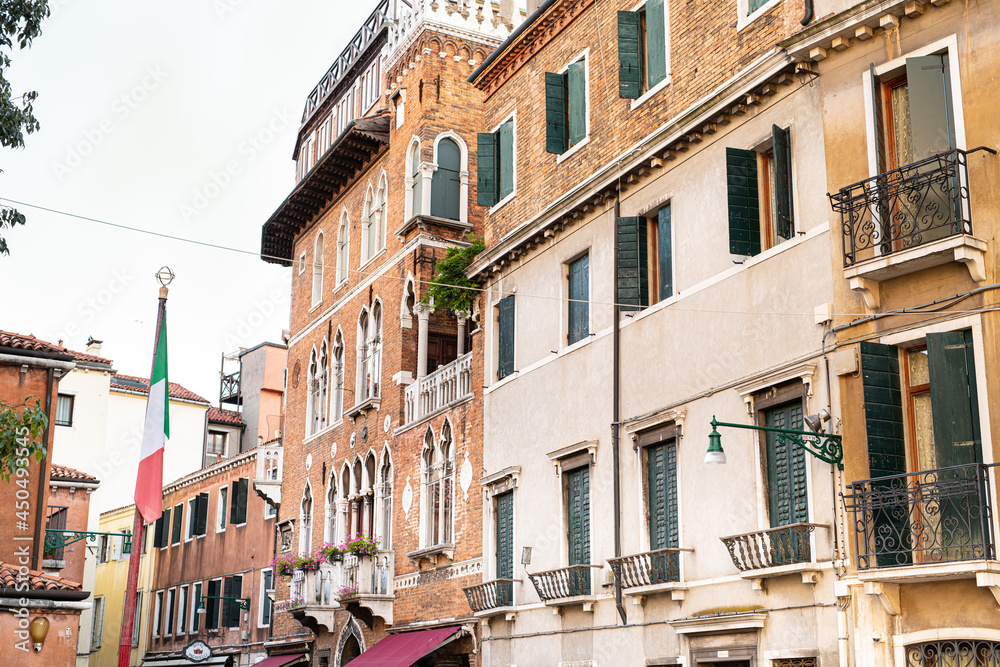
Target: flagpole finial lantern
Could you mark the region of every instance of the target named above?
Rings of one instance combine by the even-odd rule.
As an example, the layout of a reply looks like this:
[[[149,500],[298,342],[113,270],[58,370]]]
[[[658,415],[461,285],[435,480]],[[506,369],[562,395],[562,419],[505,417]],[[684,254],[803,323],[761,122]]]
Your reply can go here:
[[[168,286],[173,280],[175,278],[175,274],[167,266],[163,266],[155,275],[156,279],[161,283],[160,294],[159,293],[160,298],[167,298]]]

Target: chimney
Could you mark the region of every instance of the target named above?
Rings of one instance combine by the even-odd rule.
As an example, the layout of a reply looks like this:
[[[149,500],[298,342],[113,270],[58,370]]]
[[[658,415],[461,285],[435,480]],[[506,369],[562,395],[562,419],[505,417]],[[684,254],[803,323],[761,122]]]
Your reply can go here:
[[[86,353],[90,355],[99,356],[100,351],[101,347],[103,341],[94,339],[91,335],[87,341]]]

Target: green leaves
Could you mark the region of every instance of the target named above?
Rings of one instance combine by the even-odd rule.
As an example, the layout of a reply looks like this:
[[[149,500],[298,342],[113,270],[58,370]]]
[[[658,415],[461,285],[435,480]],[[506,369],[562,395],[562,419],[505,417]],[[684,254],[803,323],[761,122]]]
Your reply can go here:
[[[454,311],[471,311],[478,296],[480,286],[466,276],[466,272],[473,259],[486,248],[483,238],[474,238],[469,246],[462,248],[449,248],[444,259],[438,262],[436,267],[437,275],[431,280],[431,285],[421,301],[426,304],[432,299],[436,308]]]
[[[38,462],[44,457],[45,447],[40,439],[48,423],[48,418],[41,406],[40,400],[34,396],[29,396],[20,407],[0,401],[0,478],[9,482],[13,476],[24,477],[32,456]],[[34,405],[30,405],[33,399]]]

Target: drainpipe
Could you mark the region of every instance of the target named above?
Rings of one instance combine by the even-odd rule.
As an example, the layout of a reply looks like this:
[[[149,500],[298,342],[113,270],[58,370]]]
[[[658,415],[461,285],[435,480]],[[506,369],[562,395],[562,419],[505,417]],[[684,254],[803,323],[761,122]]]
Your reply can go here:
[[[814,12],[813,4],[813,0],[804,0],[804,15],[800,22],[801,25],[806,26],[812,21]]]
[[[611,426],[611,434],[613,465],[613,504],[614,526],[614,556],[618,559],[621,555],[621,519],[620,458],[619,454],[620,446],[620,315],[618,287],[618,245],[617,226],[620,213],[620,200],[616,198],[613,211],[614,257],[613,265],[614,270],[613,340],[613,418]],[[615,599],[618,612],[623,624],[627,626],[627,615],[623,604],[620,578],[615,575]]]
[[[47,371],[47,382],[45,406],[45,413],[48,418],[42,435],[43,455],[39,467],[39,481],[36,504],[35,531],[35,542],[32,557],[32,570],[40,570],[39,560],[45,540],[42,522],[43,514],[48,509],[43,503],[47,496],[47,492],[49,441],[49,437],[52,420],[52,415],[51,411],[55,369],[50,367]],[[41,545],[37,542],[41,537]]]

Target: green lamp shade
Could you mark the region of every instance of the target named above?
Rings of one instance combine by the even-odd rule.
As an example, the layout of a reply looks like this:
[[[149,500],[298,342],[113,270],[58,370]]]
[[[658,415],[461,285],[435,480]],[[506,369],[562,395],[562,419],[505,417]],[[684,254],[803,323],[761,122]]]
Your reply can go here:
[[[709,435],[709,447],[705,456],[704,462],[710,464],[724,464],[728,461],[721,445],[721,437],[713,422],[713,427],[712,431]]]

